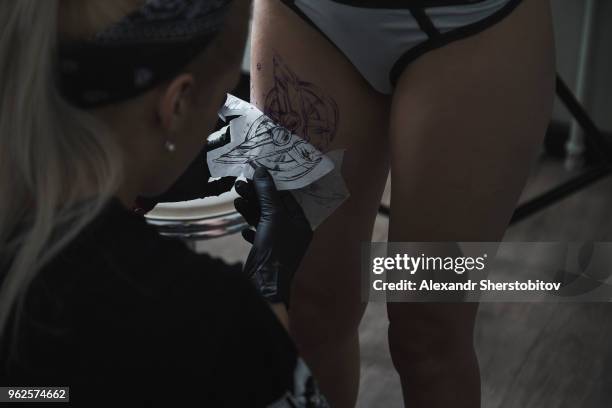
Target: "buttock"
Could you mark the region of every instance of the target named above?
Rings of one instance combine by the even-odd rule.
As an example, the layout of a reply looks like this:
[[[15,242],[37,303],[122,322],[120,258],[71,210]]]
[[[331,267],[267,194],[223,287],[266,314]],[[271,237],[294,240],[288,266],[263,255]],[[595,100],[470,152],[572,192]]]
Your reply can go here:
[[[416,59],[426,53],[450,43],[476,34],[497,23],[514,10],[523,0],[331,0],[281,0],[303,19],[323,35],[349,59],[354,66],[373,88],[384,94],[391,94],[398,78],[405,68]]]

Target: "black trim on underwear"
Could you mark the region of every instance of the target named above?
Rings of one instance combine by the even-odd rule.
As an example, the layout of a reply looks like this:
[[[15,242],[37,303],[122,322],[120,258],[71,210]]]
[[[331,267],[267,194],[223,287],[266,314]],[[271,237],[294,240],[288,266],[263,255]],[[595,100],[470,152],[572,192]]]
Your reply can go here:
[[[436,37],[440,34],[439,30],[435,27],[433,23],[422,8],[414,7],[410,7],[410,12],[417,22],[422,31],[426,33],[430,39]]]
[[[456,6],[461,5],[468,5],[480,3],[487,0],[402,0],[330,0],[330,1],[358,8],[371,8],[394,9],[409,9],[415,7],[427,8],[434,7]]]
[[[417,45],[409,50],[400,57],[398,59],[392,68],[389,77],[391,84],[395,87],[400,75],[409,64],[419,57],[430,51],[437,49],[454,41],[463,39],[476,34],[486,29],[499,22],[513,11],[523,0],[511,0],[498,11],[479,21],[438,35]]]

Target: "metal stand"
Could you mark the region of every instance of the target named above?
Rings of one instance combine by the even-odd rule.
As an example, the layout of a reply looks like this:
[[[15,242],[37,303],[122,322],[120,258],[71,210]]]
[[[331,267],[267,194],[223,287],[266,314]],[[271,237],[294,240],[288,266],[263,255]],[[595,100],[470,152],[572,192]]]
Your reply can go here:
[[[592,44],[595,33],[595,21],[596,17],[598,0],[584,0],[584,12],[582,24],[582,31],[578,53],[577,69],[575,83],[575,90],[574,94],[577,100],[584,103],[587,99],[588,83],[588,74],[593,48]],[[580,169],[584,163],[584,153],[586,152],[585,137],[580,125],[575,120],[570,123],[569,136],[565,146],[566,153],[565,160],[565,167],[569,170]]]
[[[609,137],[599,129],[561,78],[557,74],[557,95],[572,115],[584,133],[587,150],[595,156],[596,162],[590,166],[581,174],[521,205],[516,209],[511,220],[510,224],[518,222],[552,205],[574,193],[611,174],[612,170],[612,148],[609,141]]]
[[[572,194],[611,174],[612,170],[612,147],[609,140],[610,136],[605,134],[599,129],[561,78],[557,74],[556,89],[557,95],[582,129],[584,133],[587,150],[595,156],[595,163],[586,168],[583,173],[542,194],[537,197],[522,204],[514,212],[510,224],[516,223],[558,202]],[[379,214],[389,216],[390,212],[389,206],[380,205]]]

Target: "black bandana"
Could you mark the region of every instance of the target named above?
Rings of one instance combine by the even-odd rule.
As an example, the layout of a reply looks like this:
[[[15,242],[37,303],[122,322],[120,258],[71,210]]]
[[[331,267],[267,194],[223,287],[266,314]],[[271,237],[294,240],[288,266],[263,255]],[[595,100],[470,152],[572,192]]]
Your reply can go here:
[[[230,0],[147,0],[141,8],[86,41],[64,44],[59,47],[59,81],[61,94],[69,101],[82,108],[94,107],[126,99],[137,95],[174,76],[209,44],[222,27]]]

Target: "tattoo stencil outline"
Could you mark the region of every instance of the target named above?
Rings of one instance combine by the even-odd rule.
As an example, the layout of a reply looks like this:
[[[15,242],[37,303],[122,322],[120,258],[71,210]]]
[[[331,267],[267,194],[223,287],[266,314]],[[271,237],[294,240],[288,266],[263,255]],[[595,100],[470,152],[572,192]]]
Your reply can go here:
[[[337,103],[329,96],[323,93],[320,88],[313,83],[301,80],[278,55],[273,55],[273,75],[274,85],[266,96],[264,106],[264,113],[274,120],[313,145],[323,152],[328,150],[329,145],[336,135],[339,119],[339,111]]]

